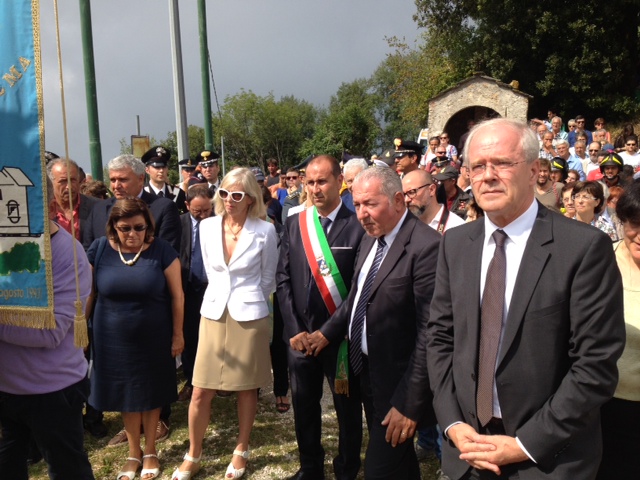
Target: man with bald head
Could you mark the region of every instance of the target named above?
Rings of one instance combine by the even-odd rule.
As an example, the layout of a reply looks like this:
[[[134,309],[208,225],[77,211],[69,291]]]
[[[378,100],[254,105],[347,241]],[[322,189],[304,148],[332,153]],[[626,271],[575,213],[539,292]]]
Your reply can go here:
[[[538,143],[535,135],[525,124],[503,117],[479,124],[469,135],[465,152],[471,175],[474,197],[485,213],[484,219],[452,229],[443,237],[427,335],[427,361],[437,418],[448,440],[443,446],[443,472],[452,479],[595,479],[602,452],[600,406],[611,398],[618,382],[616,364],[624,345],[622,285],[609,237],[589,225],[553,213],[534,199],[534,187],[539,175]]]
[[[405,203],[410,211],[424,223],[428,225],[442,235],[449,228],[464,224],[464,220],[457,215],[451,215],[444,205],[438,203],[436,197],[437,185],[433,180],[431,174],[423,170],[415,170],[405,175],[402,179],[402,184]]]

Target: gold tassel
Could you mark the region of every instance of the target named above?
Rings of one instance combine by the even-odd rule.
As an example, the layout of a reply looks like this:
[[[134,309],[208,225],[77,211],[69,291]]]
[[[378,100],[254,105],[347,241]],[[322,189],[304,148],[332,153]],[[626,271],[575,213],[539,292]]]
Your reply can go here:
[[[348,380],[340,379],[335,379],[334,383],[335,391],[338,394],[344,394],[348,396],[349,396],[349,384]]]
[[[89,343],[87,322],[85,316],[83,312],[83,305],[82,301],[76,301],[74,302],[76,309],[76,314],[74,318],[74,345],[78,348],[86,348]]]

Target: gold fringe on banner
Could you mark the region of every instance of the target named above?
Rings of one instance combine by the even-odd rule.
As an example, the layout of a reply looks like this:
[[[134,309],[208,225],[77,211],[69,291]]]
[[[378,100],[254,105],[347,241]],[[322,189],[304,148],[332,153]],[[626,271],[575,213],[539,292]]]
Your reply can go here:
[[[54,314],[52,308],[16,307],[11,307],[10,311],[0,311],[0,324],[7,325],[25,327],[39,329],[54,329],[56,326]]]

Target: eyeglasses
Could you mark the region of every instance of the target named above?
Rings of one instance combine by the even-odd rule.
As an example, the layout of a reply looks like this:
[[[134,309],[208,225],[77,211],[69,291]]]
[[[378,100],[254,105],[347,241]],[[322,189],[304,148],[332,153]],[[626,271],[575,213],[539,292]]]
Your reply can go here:
[[[568,125],[569,129],[575,129],[575,125],[569,125],[569,127]]]
[[[193,216],[197,217],[204,216],[210,216],[212,210],[211,208],[209,209],[203,210],[195,209],[191,209],[190,212]]]
[[[415,197],[419,190],[428,186],[433,185],[433,183],[428,183],[426,184],[421,186],[414,189],[409,190],[405,192],[404,191],[404,196],[409,198],[410,199],[416,198]]]
[[[583,120],[576,120],[576,122],[577,124],[584,123],[586,122]]]
[[[115,228],[122,233],[127,233],[131,232],[132,228],[135,232],[143,232],[147,230],[148,226],[144,224],[141,224],[133,226],[127,225],[116,225]]]
[[[572,197],[571,197],[574,201],[585,200],[585,201],[592,200],[597,200],[596,198],[590,195],[583,194],[580,194],[576,195],[572,195]]]
[[[238,203],[242,201],[243,200],[245,196],[245,192],[237,191],[235,191],[231,192],[221,188],[220,187],[217,191],[219,195],[222,200],[226,200],[228,198],[227,197],[231,196],[231,200]]]
[[[519,162],[503,161],[493,162],[485,164],[478,164],[470,166],[471,176],[475,178],[480,176],[484,174],[488,167],[491,166],[495,171],[500,172],[504,172],[508,171],[518,164],[524,163],[527,161],[517,161]]]
[[[299,176],[286,176],[286,179],[289,180],[295,180],[299,178]]]
[[[591,153],[595,152],[596,153],[600,151],[597,149],[589,149],[588,151]]]
[[[571,203],[573,201],[573,197],[565,197],[567,198],[562,198],[563,203],[566,204]]]

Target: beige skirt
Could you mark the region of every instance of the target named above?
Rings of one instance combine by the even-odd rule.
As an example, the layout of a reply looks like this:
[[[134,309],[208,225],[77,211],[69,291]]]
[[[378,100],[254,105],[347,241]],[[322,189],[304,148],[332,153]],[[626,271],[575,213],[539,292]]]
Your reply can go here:
[[[201,317],[199,332],[199,338],[193,374],[192,384],[197,387],[217,390],[240,391],[266,387],[271,383],[271,363],[269,345],[271,325],[269,317],[257,320],[239,322],[233,319],[226,309],[219,321]]]

